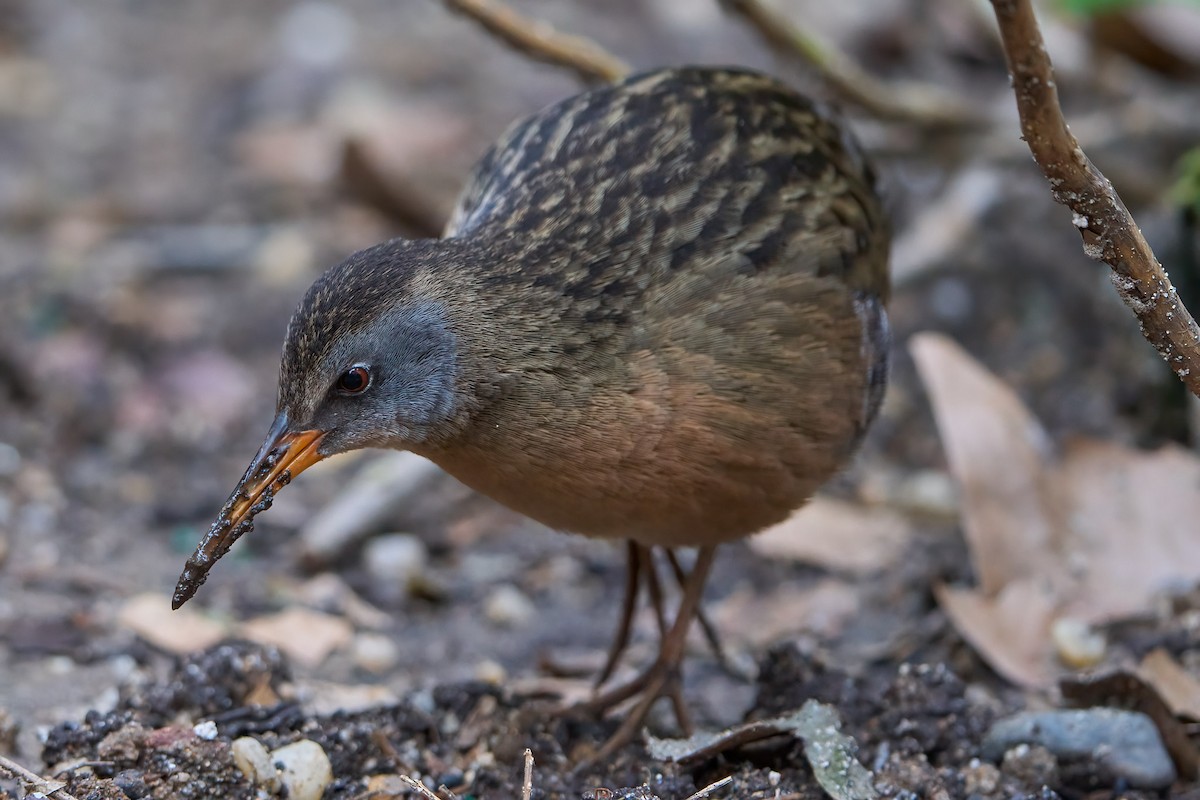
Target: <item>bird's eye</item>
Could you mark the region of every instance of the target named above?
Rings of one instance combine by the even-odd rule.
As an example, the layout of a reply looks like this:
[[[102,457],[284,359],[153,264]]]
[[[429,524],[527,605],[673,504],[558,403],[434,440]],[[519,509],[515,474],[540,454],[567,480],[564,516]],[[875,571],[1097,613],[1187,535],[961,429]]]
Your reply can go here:
[[[356,366],[341,374],[337,380],[336,387],[340,393],[348,395],[358,394],[366,390],[370,384],[371,375],[368,369],[362,366]]]

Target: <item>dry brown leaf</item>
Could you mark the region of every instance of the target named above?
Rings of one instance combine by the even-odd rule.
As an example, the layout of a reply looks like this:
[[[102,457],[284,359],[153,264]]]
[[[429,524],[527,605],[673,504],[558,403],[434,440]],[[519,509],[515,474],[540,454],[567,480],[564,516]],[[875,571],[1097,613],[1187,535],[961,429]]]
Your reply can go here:
[[[756,535],[749,540],[750,547],[761,555],[811,563],[831,569],[863,574],[879,571],[892,564],[903,552],[911,534],[911,527],[905,518],[888,509],[864,507],[830,498],[816,497],[789,519]]]
[[[1189,588],[1200,576],[1200,536],[1196,535],[1200,513],[1200,460],[1177,445],[1143,453],[1101,441],[1075,440],[1067,445],[1060,473],[1061,489],[1071,508],[1071,530],[1070,565],[1078,564],[1081,582],[1065,606],[1066,612],[1097,623],[1125,617],[1149,608],[1155,596],[1170,588]]]
[[[751,587],[736,590],[711,609],[716,628],[735,641],[754,647],[759,647],[788,636],[803,632],[832,636],[837,634],[861,607],[858,594],[853,585],[830,577],[808,588],[785,585],[764,596]]]
[[[1045,463],[1049,450],[1048,436],[1015,394],[948,338],[932,334],[912,336],[909,347],[928,392],[951,470],[959,484],[966,536],[983,593],[993,595],[1012,581],[1045,573],[1048,569],[1044,554],[1055,551],[1059,530]]]
[[[1144,453],[1101,441],[1075,441],[1067,447],[1061,460],[1053,460],[1045,433],[1013,393],[951,341],[937,334],[915,335],[910,346],[928,391],[953,475],[961,485],[964,528],[980,584],[977,590],[941,589],[937,596],[959,631],[993,667],[1016,683],[1047,687],[1055,679],[1051,625],[1062,616],[1097,624],[1147,610],[1158,593],[1200,581],[1200,537],[1195,536],[1195,522],[1200,516],[1200,460],[1177,446]]]
[[[144,593],[133,597],[126,601],[118,612],[118,621],[120,625],[130,630],[153,645],[174,654],[182,654],[205,649],[219,642],[228,632],[226,626],[187,608],[171,611],[169,596],[152,593]]]
[[[1194,720],[1200,720],[1200,682],[1180,665],[1165,649],[1157,648],[1146,655],[1139,665],[1137,671],[1140,677],[1153,687],[1165,701],[1173,714]]]
[[[348,644],[353,636],[352,625],[338,617],[298,607],[294,607],[275,614],[258,617],[244,622],[239,628],[239,634],[247,639],[263,644],[276,646],[294,660],[308,667],[316,667],[332,652]]]
[[[939,584],[935,586],[935,595],[957,630],[996,671],[1017,684],[1043,688],[1052,684],[1058,671],[1052,657],[1052,649],[1049,645],[1050,630],[1055,614],[1055,597],[1042,585],[1026,581],[1018,581],[1008,585],[992,598],[974,590],[958,589]]]

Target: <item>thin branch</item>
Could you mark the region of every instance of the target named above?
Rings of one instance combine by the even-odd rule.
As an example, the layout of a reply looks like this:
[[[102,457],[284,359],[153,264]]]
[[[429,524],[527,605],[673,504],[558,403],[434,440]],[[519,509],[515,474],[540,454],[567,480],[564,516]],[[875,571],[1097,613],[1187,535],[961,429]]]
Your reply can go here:
[[[567,68],[573,71],[586,83],[615,82],[631,71],[627,64],[595,43],[582,37],[560,33],[546,23],[525,18],[496,0],[442,0],[449,10],[471,17],[489,32],[516,50],[535,60]]]
[[[1073,221],[1083,239],[1085,254],[1112,267],[1112,280],[1121,297],[1139,319],[1143,334],[1193,394],[1200,396],[1200,331],[1127,209],[1105,176],[1091,163],[1068,128],[1059,103],[1052,67],[1030,0],[992,0],[1012,80],[1024,138],[1034,158],[1051,185],[1053,198],[1073,211]]]
[[[408,775],[400,774],[400,781],[418,793],[419,795],[427,800],[442,800],[437,795],[427,788],[424,784]]]
[[[743,17],[774,50],[798,58],[812,66],[833,89],[847,100],[883,119],[918,123],[929,127],[956,128],[979,126],[984,122],[983,118],[960,101],[935,87],[917,84],[890,86],[879,82],[831,44],[791,22],[788,18],[757,0],[718,0],[724,8]]]
[[[732,776],[727,776],[707,786],[686,798],[686,800],[701,800],[710,796],[713,792],[730,784],[733,780]]]
[[[341,179],[349,191],[363,202],[380,212],[416,236],[430,238],[440,236],[445,223],[430,208],[427,200],[401,181],[398,176],[392,175],[380,166],[367,145],[363,140],[350,136],[342,144]]]
[[[76,800],[74,796],[65,791],[65,782],[44,778],[5,757],[0,756],[0,776],[5,776],[19,780],[27,792],[36,792],[54,800]]]
[[[532,774],[534,761],[531,749],[526,748],[524,752],[524,769],[521,796],[522,800],[530,800],[532,793]]]

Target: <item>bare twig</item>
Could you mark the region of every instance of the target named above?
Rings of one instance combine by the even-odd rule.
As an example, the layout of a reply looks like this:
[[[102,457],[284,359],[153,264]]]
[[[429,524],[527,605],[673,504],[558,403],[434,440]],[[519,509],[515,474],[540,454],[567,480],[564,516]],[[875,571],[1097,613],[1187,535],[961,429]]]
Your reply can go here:
[[[700,800],[709,796],[716,790],[724,787],[732,782],[732,776],[728,776],[709,785],[689,796],[686,800]]]
[[[448,9],[474,19],[489,32],[516,50],[536,60],[571,69],[586,83],[613,82],[620,79],[630,71],[627,64],[595,43],[585,38],[561,33],[544,23],[523,17],[496,0],[442,0]]]
[[[430,208],[427,200],[401,181],[397,176],[391,175],[381,168],[371,153],[368,145],[360,139],[349,137],[342,143],[341,180],[354,195],[415,235],[428,238],[437,237],[444,227],[444,222]]]
[[[66,783],[41,777],[17,763],[0,755],[0,776],[5,776],[19,780],[23,785],[26,791],[36,792],[55,800],[77,800],[64,790]]]
[[[424,784],[408,775],[400,775],[400,780],[427,800],[442,800],[437,795],[427,788]]]
[[[811,65],[832,88],[846,99],[883,119],[912,122],[932,127],[947,128],[971,127],[985,121],[962,102],[933,86],[910,84],[901,87],[884,85],[867,73],[830,43],[794,24],[784,16],[763,4],[760,0],[718,0],[724,8],[743,17],[773,49],[784,54],[797,57]]]
[[[1051,184],[1053,199],[1069,208],[1083,241],[1085,254],[1112,267],[1112,280],[1119,294],[1139,319],[1143,334],[1193,394],[1200,395],[1200,331],[1132,217],[1106,177],[1091,163],[1066,125],[1058,99],[1052,67],[1030,0],[992,0],[1013,84],[1023,135],[1035,161]]]
[[[533,755],[531,749],[526,748],[524,752],[524,769],[521,796],[522,800],[530,800],[532,793],[532,785]]]

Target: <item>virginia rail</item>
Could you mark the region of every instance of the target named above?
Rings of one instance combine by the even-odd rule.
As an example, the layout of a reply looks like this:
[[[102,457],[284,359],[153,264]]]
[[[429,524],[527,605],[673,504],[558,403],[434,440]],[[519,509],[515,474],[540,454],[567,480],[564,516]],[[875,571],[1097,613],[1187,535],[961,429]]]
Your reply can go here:
[[[639,697],[604,752],[629,741],[658,697],[671,697],[682,726],[688,726],[678,684],[684,645],[719,543],[740,539],[784,519],[845,464],[877,411],[886,381],[889,339],[885,310],[889,229],[868,164],[849,132],[823,109],[770,77],[737,69],[681,68],[652,71],[576,95],[515,124],[475,167],[442,240],[392,240],[356,253],[321,276],[307,292],[286,331],[275,422],[238,486],[183,571],[172,601],[176,609],[194,594],[210,569],[282,487],[311,464],[334,454],[369,446],[409,450],[427,457],[469,486],[554,529],[628,541],[629,572],[621,623],[598,687],[607,679],[625,644],[640,585],[661,597],[650,548],[666,548],[682,588],[680,608],[662,636],[659,658],[639,677],[587,703],[597,713]],[[681,569],[672,548],[698,547],[690,575]]]

